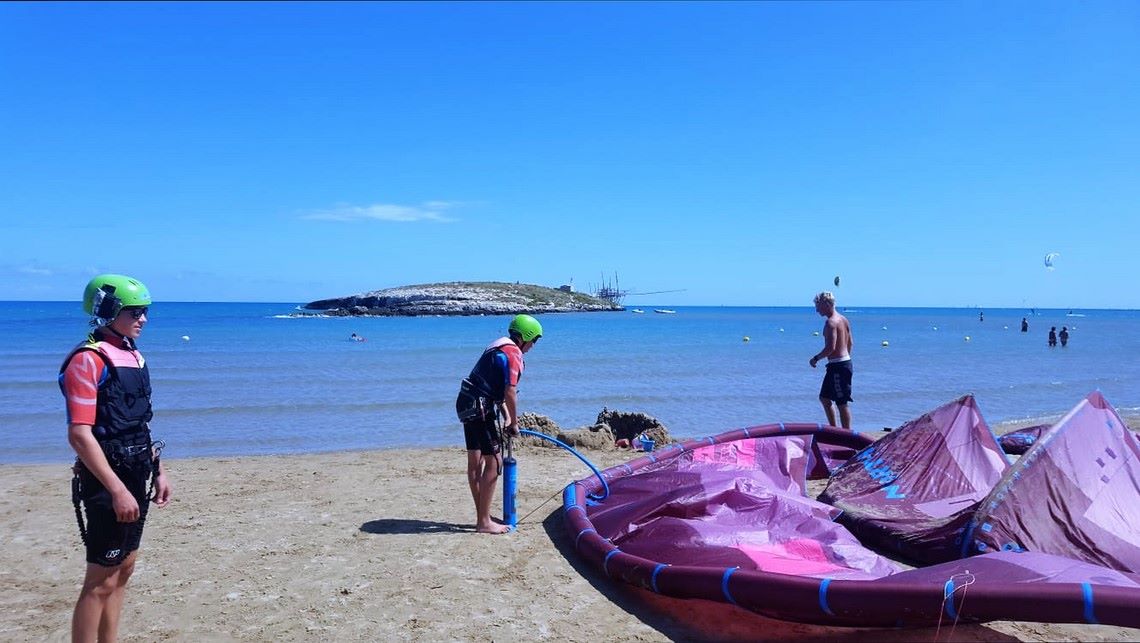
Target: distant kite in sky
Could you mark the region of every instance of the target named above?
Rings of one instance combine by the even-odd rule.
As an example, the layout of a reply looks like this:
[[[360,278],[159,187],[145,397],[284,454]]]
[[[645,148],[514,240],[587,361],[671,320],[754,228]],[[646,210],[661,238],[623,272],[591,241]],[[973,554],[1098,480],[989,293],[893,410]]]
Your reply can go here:
[[[1052,252],[1045,255],[1044,260],[1044,264],[1046,268],[1051,271],[1055,269],[1054,263],[1055,259],[1060,256],[1060,253]]]
[[[837,288],[840,284],[840,276],[835,276],[834,279],[834,284]]]

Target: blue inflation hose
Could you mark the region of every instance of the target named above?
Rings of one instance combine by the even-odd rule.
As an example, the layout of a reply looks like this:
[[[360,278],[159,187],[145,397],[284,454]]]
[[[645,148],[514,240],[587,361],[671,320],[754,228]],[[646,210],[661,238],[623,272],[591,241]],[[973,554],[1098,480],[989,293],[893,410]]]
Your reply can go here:
[[[595,500],[603,500],[609,496],[609,488],[605,479],[597,468],[583,456],[570,446],[555,438],[542,433],[525,429],[520,429],[521,434],[528,435],[551,442],[573,454],[590,468],[602,484],[603,489],[603,493],[600,497],[592,494],[586,496],[590,499]]]

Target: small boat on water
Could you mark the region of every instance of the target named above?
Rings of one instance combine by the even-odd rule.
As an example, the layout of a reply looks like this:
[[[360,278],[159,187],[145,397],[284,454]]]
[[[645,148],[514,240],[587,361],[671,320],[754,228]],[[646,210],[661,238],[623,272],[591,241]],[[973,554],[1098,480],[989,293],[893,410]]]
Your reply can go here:
[[[632,313],[643,314],[644,312],[644,310],[636,308],[635,308],[631,310]]]
[[[655,313],[664,314],[675,314],[676,312],[675,310],[669,309],[655,309],[654,311]]]

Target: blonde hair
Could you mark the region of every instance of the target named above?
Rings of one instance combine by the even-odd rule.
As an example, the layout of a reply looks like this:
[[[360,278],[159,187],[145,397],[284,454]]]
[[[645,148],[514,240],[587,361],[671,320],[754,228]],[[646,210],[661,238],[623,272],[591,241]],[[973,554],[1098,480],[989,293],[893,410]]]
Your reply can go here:
[[[813,299],[813,303],[818,304],[821,302],[825,302],[831,306],[834,306],[835,302],[835,298],[832,292],[828,291],[824,291],[817,294]]]

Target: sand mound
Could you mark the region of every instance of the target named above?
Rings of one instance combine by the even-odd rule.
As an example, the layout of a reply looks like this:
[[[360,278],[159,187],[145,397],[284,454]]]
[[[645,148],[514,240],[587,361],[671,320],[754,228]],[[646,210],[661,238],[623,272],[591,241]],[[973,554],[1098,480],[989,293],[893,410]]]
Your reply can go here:
[[[623,412],[604,408],[597,416],[596,424],[609,426],[616,439],[627,439],[632,440],[643,433],[649,438],[655,441],[658,446],[669,444],[673,442],[666,427],[655,418],[646,414],[637,412],[633,413]]]
[[[655,418],[643,413],[630,413],[611,410],[604,408],[598,415],[594,425],[567,430],[563,430],[549,417],[535,413],[522,413],[519,418],[520,427],[549,435],[575,448],[612,450],[616,448],[615,442],[623,439],[631,441],[643,433],[649,438],[654,440],[658,448],[675,441],[669,436],[668,429]],[[515,441],[518,445],[558,448],[556,444],[529,436],[523,436]]]

